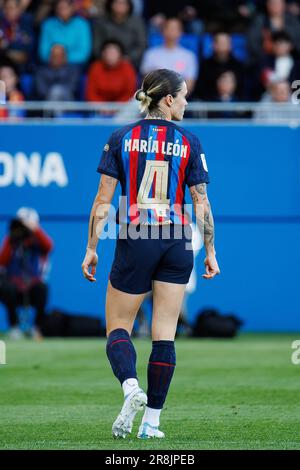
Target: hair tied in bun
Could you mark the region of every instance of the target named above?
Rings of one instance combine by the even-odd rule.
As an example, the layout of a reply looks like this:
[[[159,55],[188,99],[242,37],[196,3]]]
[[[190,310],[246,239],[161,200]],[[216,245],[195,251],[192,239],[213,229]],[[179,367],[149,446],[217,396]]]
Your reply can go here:
[[[135,95],[136,100],[141,101],[145,101],[147,96],[146,92],[144,90],[140,89],[138,90],[137,91]]]

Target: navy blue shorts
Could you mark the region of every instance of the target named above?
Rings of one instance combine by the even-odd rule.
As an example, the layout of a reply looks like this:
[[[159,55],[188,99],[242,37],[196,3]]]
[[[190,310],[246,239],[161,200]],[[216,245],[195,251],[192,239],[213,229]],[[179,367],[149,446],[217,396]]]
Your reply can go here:
[[[155,280],[172,283],[184,284],[188,283],[193,266],[193,254],[191,243],[192,232],[190,225],[180,226],[168,226],[164,225],[156,226],[140,226],[140,238],[134,239],[130,238],[130,226],[126,225],[121,227],[117,241],[114,259],[109,278],[113,287],[122,291],[133,294],[139,294],[149,292],[152,288],[152,281]],[[135,226],[135,235],[137,234]]]

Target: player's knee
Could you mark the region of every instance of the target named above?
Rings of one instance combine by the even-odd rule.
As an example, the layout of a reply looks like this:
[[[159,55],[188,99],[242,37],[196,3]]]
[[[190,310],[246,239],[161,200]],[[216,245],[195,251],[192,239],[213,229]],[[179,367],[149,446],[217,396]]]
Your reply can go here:
[[[152,341],[174,341],[176,333],[177,322],[171,322],[169,316],[169,321],[164,322],[160,321],[158,322],[154,322],[152,325]]]

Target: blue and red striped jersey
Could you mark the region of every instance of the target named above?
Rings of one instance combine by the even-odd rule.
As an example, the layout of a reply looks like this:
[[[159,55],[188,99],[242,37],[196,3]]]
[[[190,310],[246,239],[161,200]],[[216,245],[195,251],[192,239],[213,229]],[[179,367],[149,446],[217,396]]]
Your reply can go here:
[[[189,223],[184,216],[185,192],[186,185],[189,187],[197,184],[209,182],[208,172],[204,153],[198,137],[185,129],[178,126],[172,122],[161,119],[144,119],[119,129],[113,133],[104,148],[97,171],[120,180],[126,208],[119,212],[119,222],[123,223],[144,224],[156,224],[165,223],[184,224]]]

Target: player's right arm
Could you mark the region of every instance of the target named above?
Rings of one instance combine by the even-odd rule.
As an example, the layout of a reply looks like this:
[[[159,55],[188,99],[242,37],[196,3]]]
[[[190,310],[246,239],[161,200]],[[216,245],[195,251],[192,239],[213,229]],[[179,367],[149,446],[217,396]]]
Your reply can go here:
[[[90,215],[88,233],[88,239],[85,257],[82,264],[83,276],[91,282],[95,282],[96,280],[95,276],[98,257],[96,252],[98,241],[106,222],[110,206],[118,181],[117,179],[102,173],[100,180],[98,191],[94,200]]]
[[[206,257],[204,262],[206,269],[206,273],[202,277],[209,279],[213,278],[220,273],[220,271],[216,257],[216,254],[214,242],[215,237],[214,222],[211,208],[207,193],[206,183],[201,183],[190,187],[190,191],[194,207],[194,210],[198,227],[203,238],[206,253]]]

